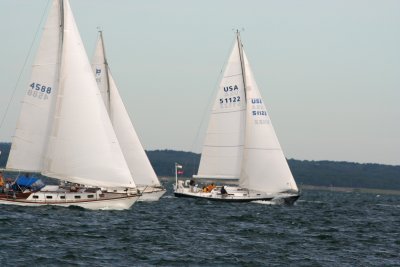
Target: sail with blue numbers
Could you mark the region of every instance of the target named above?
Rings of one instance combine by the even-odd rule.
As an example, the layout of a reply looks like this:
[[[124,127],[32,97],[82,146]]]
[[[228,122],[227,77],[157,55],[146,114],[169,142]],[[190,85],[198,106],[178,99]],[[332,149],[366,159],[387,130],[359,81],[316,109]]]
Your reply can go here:
[[[243,153],[244,139],[245,118],[246,104],[243,79],[240,58],[238,57],[239,53],[239,48],[236,42],[233,47],[217,90],[217,94],[213,105],[202,151],[200,164],[198,173],[194,178],[203,178],[236,179],[240,178],[241,165]]]
[[[58,86],[58,77],[61,57],[60,56],[61,47],[60,32],[60,2],[54,1],[50,11],[36,55],[36,57],[32,67],[30,80],[26,85],[26,92],[22,102],[19,117],[14,135],[12,139],[12,144],[9,157],[7,163],[7,169],[34,172],[41,172],[43,166],[45,153],[52,122],[51,117],[54,109]]]
[[[239,184],[241,187],[271,193],[289,190],[298,191],[298,189],[285,157],[263,100],[246,55],[243,50],[243,56],[246,78],[246,116],[245,139]]]
[[[53,0],[32,70],[31,77],[22,105],[9,159],[7,163],[7,169],[31,172],[39,172],[46,176],[75,183],[93,186],[134,188],[136,187],[128,167],[97,86],[95,79],[68,0]]]

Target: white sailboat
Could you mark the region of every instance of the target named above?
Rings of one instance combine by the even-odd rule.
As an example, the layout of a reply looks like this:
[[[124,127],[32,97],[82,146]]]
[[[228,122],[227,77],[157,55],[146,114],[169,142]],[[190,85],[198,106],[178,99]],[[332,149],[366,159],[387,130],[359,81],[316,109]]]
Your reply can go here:
[[[218,90],[212,111],[203,147],[198,174],[193,177],[201,179],[238,180],[240,186],[224,186],[226,194],[219,185],[209,192],[205,192],[199,188],[190,186],[188,181],[177,181],[174,194],[178,197],[191,197],[215,200],[238,202],[257,201],[257,200],[291,204],[299,197],[298,189],[283,153],[264,103],[262,99],[247,58],[242,45],[239,32],[237,31],[235,44],[232,50],[221,81]]]
[[[119,93],[108,64],[105,51],[103,35],[100,30],[98,40],[94,56],[92,60],[92,68],[94,72],[98,86],[109,115],[112,124],[132,176],[138,189],[142,195],[138,201],[157,201],[166,191],[162,186],[156,175],[144,150]]]
[[[33,66],[30,81],[22,105],[6,169],[11,171],[37,173],[63,181],[67,181],[74,184],[62,186],[44,186],[37,178],[19,177],[12,186],[0,195],[0,204],[10,204],[28,206],[54,205],[61,206],[78,206],[90,209],[128,209],[140,196],[136,191],[136,187],[126,162],[97,86],[94,76],[69,4],[69,0],[54,0],[52,4]]]

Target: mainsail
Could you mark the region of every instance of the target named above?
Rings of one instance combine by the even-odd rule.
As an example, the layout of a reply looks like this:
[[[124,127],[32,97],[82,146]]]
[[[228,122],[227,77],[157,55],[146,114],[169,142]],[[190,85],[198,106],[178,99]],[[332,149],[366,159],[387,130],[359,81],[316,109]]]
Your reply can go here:
[[[137,185],[141,185],[160,186],[160,183],[143,148],[119,93],[115,82],[110,71],[105,54],[104,43],[102,33],[100,33],[92,63],[92,67],[105,105],[108,109],[109,116],[123,153],[133,178]]]
[[[221,81],[219,85],[216,98],[213,107],[203,147],[198,174],[193,177],[200,178],[238,179],[240,175],[244,141],[245,113],[245,107],[246,109],[243,79],[238,44],[235,43],[229,58]]]
[[[53,1],[38,49],[35,60],[32,67],[31,76],[25,96],[22,102],[21,109],[15,133],[12,139],[12,144],[7,164],[7,169],[11,169],[32,172],[41,172],[48,138],[52,122],[51,115],[53,112],[58,86],[58,79],[60,59],[61,42],[63,33],[60,28],[62,7],[59,1]]]

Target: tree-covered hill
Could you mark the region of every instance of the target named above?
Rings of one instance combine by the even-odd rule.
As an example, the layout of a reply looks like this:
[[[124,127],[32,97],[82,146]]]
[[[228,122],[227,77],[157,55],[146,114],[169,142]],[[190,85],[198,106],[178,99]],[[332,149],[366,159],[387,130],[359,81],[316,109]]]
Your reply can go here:
[[[299,185],[303,184],[307,185],[326,186],[364,188],[389,189],[396,190],[400,190],[400,166],[385,165],[379,164],[365,164],[346,162],[322,161],[310,161],[289,159],[288,162],[296,181]],[[183,166],[184,176],[189,177],[197,173],[200,158],[200,154],[188,152],[169,150],[155,150],[146,152],[158,176],[175,176],[174,167],[175,161]],[[10,147],[10,143],[0,143],[0,150],[2,153],[0,156],[0,168],[5,166],[8,156]]]

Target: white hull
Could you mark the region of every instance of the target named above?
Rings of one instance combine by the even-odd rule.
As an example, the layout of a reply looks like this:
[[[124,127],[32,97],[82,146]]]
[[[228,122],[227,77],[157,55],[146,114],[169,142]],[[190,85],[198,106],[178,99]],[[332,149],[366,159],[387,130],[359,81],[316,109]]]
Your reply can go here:
[[[0,204],[16,205],[23,206],[42,206],[47,205],[67,207],[72,206],[78,206],[86,209],[99,210],[121,210],[128,209],[139,199],[140,195],[136,194],[119,193],[109,192],[104,192],[98,189],[90,188],[82,188],[72,191],[69,189],[63,187],[61,188],[57,186],[46,186],[40,191],[35,192],[27,191],[23,193],[19,192],[9,192],[9,194],[0,194]]]
[[[122,210],[129,209],[139,198],[139,196],[130,196],[122,198],[103,200],[97,200],[74,202],[68,202],[58,203],[54,202],[50,203],[40,202],[30,202],[22,200],[11,200],[13,199],[8,200],[0,199],[0,204],[16,205],[21,206],[28,206],[33,207],[49,205],[50,206],[58,206],[65,207],[76,206],[92,210]]]
[[[148,202],[157,201],[166,193],[166,189],[157,187],[157,188],[152,187],[148,187],[142,190],[140,187],[139,190],[141,193],[142,194],[138,200],[140,202]]]
[[[233,202],[250,202],[254,201],[256,202],[263,201],[270,202],[276,204],[292,204],[296,201],[299,196],[299,193],[268,193],[257,191],[244,189],[239,187],[229,186],[224,186],[228,194],[221,194],[220,191],[221,187],[216,187],[210,192],[203,192],[199,190],[195,187],[182,187],[182,186],[175,190],[174,194],[176,197],[180,197],[199,198],[218,201]]]

